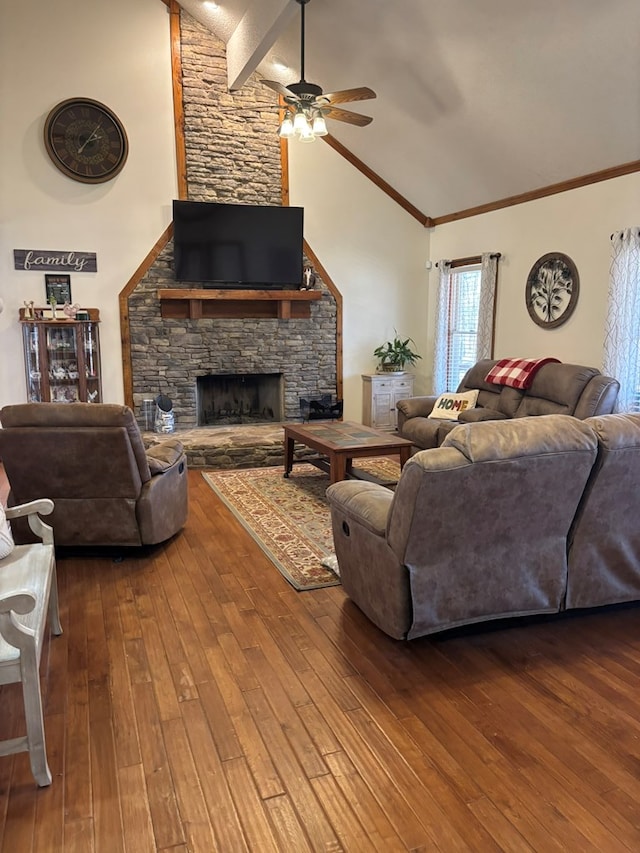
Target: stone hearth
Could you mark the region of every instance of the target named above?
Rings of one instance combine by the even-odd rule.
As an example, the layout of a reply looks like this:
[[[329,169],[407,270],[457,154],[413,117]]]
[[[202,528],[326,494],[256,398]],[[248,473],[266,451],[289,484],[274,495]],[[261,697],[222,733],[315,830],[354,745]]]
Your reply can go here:
[[[269,424],[267,425],[237,425],[226,427],[202,427],[186,430],[178,430],[171,436],[179,439],[184,445],[189,468],[210,468],[217,469],[254,468],[276,466],[284,466],[284,436],[282,424]],[[164,435],[158,435],[152,432],[144,432],[143,437],[146,446],[150,446],[168,438]],[[294,459],[303,459],[317,455],[315,451],[300,445],[294,451]]]

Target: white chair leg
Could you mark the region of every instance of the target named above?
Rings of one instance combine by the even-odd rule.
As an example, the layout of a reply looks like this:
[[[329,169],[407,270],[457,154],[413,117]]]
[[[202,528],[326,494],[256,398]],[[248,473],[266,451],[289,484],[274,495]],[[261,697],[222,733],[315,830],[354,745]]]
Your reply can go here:
[[[59,611],[56,566],[54,562],[52,572],[51,583],[49,596],[48,609],[49,624],[54,635],[58,635],[62,634],[62,629],[59,616]]]
[[[34,649],[23,650],[21,655],[22,685],[28,746],[31,768],[36,781],[39,786],[47,786],[51,784],[52,778],[46,756],[46,746],[42,702],[39,675]]]

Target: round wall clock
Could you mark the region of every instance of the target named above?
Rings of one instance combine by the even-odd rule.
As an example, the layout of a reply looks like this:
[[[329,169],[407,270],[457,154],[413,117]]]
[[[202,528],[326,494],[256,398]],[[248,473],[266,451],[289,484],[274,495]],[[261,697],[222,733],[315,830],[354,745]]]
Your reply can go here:
[[[558,327],[568,320],[576,307],[579,291],[579,279],[577,269],[572,260],[565,254],[555,252],[544,255],[535,262],[528,276],[526,286],[526,302],[529,315],[536,324],[547,329]]]
[[[110,109],[98,101],[79,97],[65,100],[52,109],[45,122],[44,135],[45,146],[53,162],[60,171],[75,180],[86,183],[100,183],[110,180],[120,172],[126,161],[128,153],[128,140],[122,123]]]

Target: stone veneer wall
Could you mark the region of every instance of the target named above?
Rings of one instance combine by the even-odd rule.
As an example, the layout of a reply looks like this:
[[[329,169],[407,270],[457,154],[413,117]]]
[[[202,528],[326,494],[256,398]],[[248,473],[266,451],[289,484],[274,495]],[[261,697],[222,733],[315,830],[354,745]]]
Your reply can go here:
[[[129,298],[129,310],[134,408],[141,422],[143,400],[161,392],[172,398],[177,428],[191,428],[197,424],[196,376],[212,373],[284,373],[285,419],[299,419],[299,397],[320,393],[336,393],[336,307],[334,298],[317,275],[316,288],[323,290],[323,299],[311,304],[310,320],[240,319],[163,320],[156,290],[163,288],[191,288],[195,285],[175,281],[173,271],[173,244],[171,240]],[[280,204],[282,180],[274,94],[260,84],[255,74],[240,92],[228,93],[224,45],[183,10],[181,14],[181,35],[188,195],[190,199],[245,204]]]

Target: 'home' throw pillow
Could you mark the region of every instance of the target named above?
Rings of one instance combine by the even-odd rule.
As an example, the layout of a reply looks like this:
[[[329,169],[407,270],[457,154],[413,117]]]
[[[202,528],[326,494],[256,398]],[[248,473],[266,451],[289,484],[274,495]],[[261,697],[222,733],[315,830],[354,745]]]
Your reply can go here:
[[[8,520],[6,518],[4,507],[0,504],[0,559],[7,557],[12,551],[14,547],[14,542]]]
[[[428,417],[440,419],[457,420],[460,413],[468,409],[475,407],[479,390],[474,390],[470,391],[457,393],[444,393],[438,397],[431,412]]]

